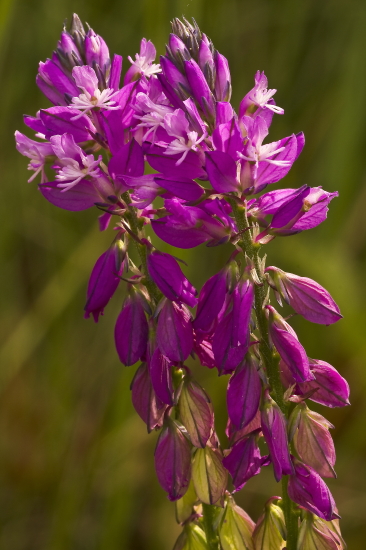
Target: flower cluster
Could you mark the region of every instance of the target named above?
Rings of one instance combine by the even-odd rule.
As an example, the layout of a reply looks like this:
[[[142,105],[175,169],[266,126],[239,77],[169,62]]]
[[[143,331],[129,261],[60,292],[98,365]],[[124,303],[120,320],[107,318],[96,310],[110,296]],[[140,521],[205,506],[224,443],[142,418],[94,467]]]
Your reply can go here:
[[[276,237],[292,235],[317,226],[326,219],[329,203],[336,195],[318,187],[282,188],[257,195],[286,176],[304,147],[304,135],[299,132],[270,143],[267,139],[274,114],[285,114],[276,104],[264,72],[256,72],[253,88],[244,96],[236,112],[230,103],[231,80],[228,62],[196,24],[174,19],[165,54],[157,64],[154,44],[144,39],[121,84],[122,58],[115,54],[112,60],[105,41],[90,28],[87,32],[75,14],[69,31],[63,31],[52,57],[39,65],[37,85],[53,105],[23,120],[36,134],[37,142],[16,131],[16,149],[30,159],[31,181],[40,176],[39,191],[51,203],[66,210],[81,211],[95,206],[102,211],[98,221],[103,232],[114,219],[114,242],[95,262],[88,285],[85,316],[98,320],[122,279],[127,283],[127,294],[115,326],[115,342],[119,358],[126,367],[140,363],[131,385],[132,403],[149,430],[161,430],[154,453],[157,478],[171,501],[176,501],[178,522],[184,526],[175,548],[212,548],[205,513],[207,506],[214,506],[216,518],[211,526],[222,549],[282,548],[285,540],[288,549],[344,549],[335,502],[323,478],[335,476],[335,449],[328,429],[332,427],[324,417],[308,408],[307,399],[332,408],[349,405],[349,386],[343,377],[325,361],[309,359],[293,328],[270,303],[270,288],[281,307],[283,301],[310,322],[329,325],[342,318],[338,307],[328,292],[316,282],[266,265],[260,248]],[[185,276],[178,259],[157,249],[144,232],[149,224],[160,239],[179,249],[232,243],[233,251],[223,268],[206,282],[199,293]],[[228,378],[227,397],[229,449],[222,448],[215,430],[214,413],[210,399],[185,363],[190,356]],[[270,498],[257,525],[235,504],[232,494],[271,463],[276,481],[285,479],[283,496]],[[128,255],[133,244],[141,260],[137,266]],[[263,456],[259,444],[262,437],[269,452]],[[161,198],[164,206],[156,208],[155,198]],[[228,473],[232,479],[232,490],[228,491]]]

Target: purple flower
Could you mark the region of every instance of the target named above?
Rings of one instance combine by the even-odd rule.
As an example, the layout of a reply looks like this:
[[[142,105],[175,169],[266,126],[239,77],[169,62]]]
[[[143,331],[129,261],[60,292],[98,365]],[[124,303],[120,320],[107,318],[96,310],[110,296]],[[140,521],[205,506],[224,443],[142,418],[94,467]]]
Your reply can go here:
[[[136,372],[131,384],[132,403],[136,411],[146,424],[149,433],[154,429],[162,427],[164,414],[168,406],[162,402],[156,395],[153,388],[149,371],[146,363],[142,363]]]
[[[189,312],[183,305],[179,305],[167,299],[159,314],[157,330],[157,342],[161,352],[173,362],[182,362],[187,359],[193,348],[193,331]]]
[[[205,282],[201,290],[199,296],[195,319],[193,323],[194,328],[199,331],[205,333],[211,333],[218,316],[224,304],[227,293],[227,282],[228,272],[227,268],[225,268]]]
[[[116,290],[126,265],[126,251],[121,240],[117,240],[110,248],[99,257],[93,269],[89,280],[87,292],[87,301],[85,307],[85,318],[89,318],[91,313],[93,316],[96,323],[100,314],[103,314],[104,309]]]
[[[239,116],[241,119],[244,115],[251,114],[257,110],[267,109],[278,114],[284,114],[284,109],[276,106],[272,98],[277,90],[275,89],[268,89],[268,81],[264,73],[264,72],[257,71],[255,75],[255,85],[253,89],[248,92],[241,102],[239,112]]]
[[[180,499],[187,491],[191,475],[191,455],[190,446],[188,442],[177,425],[168,418],[166,421],[158,440],[155,451],[155,466],[156,472],[159,482],[162,487],[168,494],[169,500],[174,501]]]
[[[254,295],[253,284],[248,280],[242,280],[238,284],[233,292],[225,314],[218,324],[214,334],[212,347],[219,372],[224,373],[231,372],[243,359],[248,348],[249,340],[249,326]]]
[[[137,292],[131,289],[131,293],[126,299],[121,312],[118,317],[115,328],[115,342],[118,354],[121,361],[125,366],[130,366],[137,362],[145,353],[148,340],[148,325],[144,310],[142,303],[142,299]]]
[[[211,121],[215,113],[213,95],[203,73],[199,66],[193,58],[188,60],[184,61],[184,65],[186,74],[193,98],[195,99],[203,112],[205,117]]]
[[[277,483],[282,477],[282,475],[288,475],[294,472],[289,452],[288,444],[286,420],[278,405],[269,395],[268,389],[265,393],[263,407],[261,411],[261,425],[263,434],[269,450],[273,466],[274,474]]]
[[[215,50],[214,60],[216,72],[215,85],[215,96],[217,101],[222,102],[229,102],[231,97],[231,77],[228,62],[226,58],[221,54]]]
[[[162,71],[159,64],[154,64],[153,62],[156,56],[156,50],[152,42],[143,38],[141,41],[139,54],[135,54],[135,61],[129,55],[128,59],[132,65],[127,72],[124,79],[124,85],[128,84],[142,76],[149,77]]]
[[[258,410],[261,394],[261,382],[257,370],[257,362],[251,354],[247,354],[244,360],[236,369],[229,382],[227,392],[227,408],[230,419],[236,428],[240,430],[248,425],[255,417]]]
[[[147,263],[150,276],[161,291],[169,300],[173,301],[182,302],[192,307],[196,306],[198,300],[194,297],[198,294],[196,290],[184,275],[177,261],[171,255],[155,251],[148,255]]]
[[[157,346],[149,362],[149,368],[152,385],[156,395],[162,402],[173,406],[174,398],[174,389],[171,370],[172,364],[161,352]]]
[[[295,472],[289,477],[288,492],[289,496],[294,502],[327,521],[330,521],[339,517],[335,510],[336,510],[335,502],[329,489],[325,483],[313,468],[295,459],[294,464]]]
[[[297,313],[302,315],[311,322],[328,325],[338,321],[342,316],[337,305],[334,301],[329,293],[319,284],[311,279],[284,272],[278,268],[274,267],[267,267],[266,272],[270,274],[270,284]]]
[[[28,182],[33,181],[40,172],[41,174],[41,182],[43,183],[47,180],[44,168],[47,161],[47,157],[53,157],[54,153],[51,143],[45,142],[36,142],[18,131],[15,132],[16,146],[17,150],[24,156],[28,157],[30,161],[28,165],[28,170],[34,171],[34,174],[29,178]]]
[[[233,483],[236,491],[240,490],[250,478],[260,473],[262,462],[260,451],[258,445],[258,431],[257,431],[235,443],[230,452],[223,460],[223,465],[229,472],[233,480]]]
[[[24,121],[27,126],[37,132],[36,137],[44,137],[48,139],[53,136],[67,133],[72,135],[76,143],[90,140],[92,135],[96,134],[96,129],[92,121],[87,115],[79,117],[77,121],[73,120],[75,116],[74,111],[68,107],[61,107],[57,106],[42,110],[38,112],[36,117],[24,115]]]
[[[284,320],[272,306],[265,306],[269,313],[269,332],[271,339],[279,354],[291,371],[293,376],[297,382],[303,382],[314,379],[309,367],[309,362],[305,350],[298,340],[297,336],[293,329]]]

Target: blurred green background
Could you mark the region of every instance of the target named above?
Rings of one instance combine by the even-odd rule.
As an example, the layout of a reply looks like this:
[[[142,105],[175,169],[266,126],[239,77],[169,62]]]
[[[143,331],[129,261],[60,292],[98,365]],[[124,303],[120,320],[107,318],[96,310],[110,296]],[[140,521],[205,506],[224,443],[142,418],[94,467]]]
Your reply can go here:
[[[216,46],[229,60],[232,73],[234,106],[252,86],[255,70],[265,70],[271,87],[279,89],[275,100],[287,111],[284,117],[275,116],[270,141],[303,129],[307,140],[305,150],[282,184],[289,186],[322,185],[328,191],[338,190],[341,196],[332,202],[328,221],[311,232],[275,241],[268,246],[269,263],[304,276],[312,277],[328,288],[340,306],[345,319],[330,327],[316,326],[294,317],[293,324],[310,356],[331,362],[350,382],[352,407],[333,410],[317,407],[335,426],[338,480],[329,480],[342,517],[342,528],[350,550],[365,549],[366,521],[365,311],[366,167],[366,4],[364,0],[108,0],[0,0],[1,126],[1,250],[2,262],[0,356],[0,549],[15,550],[170,550],[180,530],[174,520],[174,507],[159,487],[152,467],[156,434],[147,435],[143,423],[131,408],[129,387],[134,368],[124,369],[118,362],[113,340],[113,326],[123,298],[122,286],[98,324],[82,319],[86,285],[93,263],[112,241],[112,231],[99,234],[96,221],[97,212],[70,213],[51,206],[38,194],[35,184],[28,184],[27,160],[15,152],[13,135],[16,128],[24,132],[22,113],[33,114],[40,108],[49,106],[34,84],[38,61],[51,55],[65,19],[75,11],[107,40],[111,52],[134,56],[142,36],[152,39],[162,54],[173,16],[194,16]],[[229,256],[229,248],[208,249],[203,246],[180,254],[189,264],[186,274],[200,288],[204,280],[220,268]],[[266,498],[280,491],[269,469],[250,481],[236,498],[256,521]],[[214,399],[219,436],[224,440],[226,378],[217,378],[216,374],[196,365],[196,374]]]

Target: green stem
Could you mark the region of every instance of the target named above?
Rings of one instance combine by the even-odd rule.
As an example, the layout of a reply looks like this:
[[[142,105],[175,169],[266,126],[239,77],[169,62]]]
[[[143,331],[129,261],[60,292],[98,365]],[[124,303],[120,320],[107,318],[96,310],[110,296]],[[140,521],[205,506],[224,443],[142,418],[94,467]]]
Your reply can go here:
[[[133,241],[141,261],[142,269],[145,278],[144,283],[148,291],[150,296],[156,305],[158,303],[161,297],[161,293],[151,278],[148,271],[147,262],[147,247],[134,239]],[[131,231],[137,236],[141,235],[141,230],[139,227],[139,221],[136,213],[136,209],[131,205],[131,199],[129,193],[125,192],[122,196],[123,199],[128,206],[128,210],[126,214],[126,218],[129,222]]]
[[[206,533],[207,547],[210,550],[219,550],[220,546],[219,539],[215,531],[214,525],[215,515],[215,506],[203,503],[202,505],[203,517],[203,522],[205,533]]]
[[[253,242],[252,236],[244,207],[239,205],[234,199],[229,199],[238,228],[241,233],[241,238],[238,244],[254,264],[258,277],[262,284],[262,286],[255,285],[255,307],[257,322],[257,326],[261,337],[260,339],[259,350],[264,363],[271,388],[273,392],[273,397],[286,417],[289,418],[289,409],[284,400],[283,394],[284,392],[280,377],[279,365],[279,355],[271,348],[269,337],[268,321],[265,312],[264,307],[266,296],[266,285],[261,272],[259,255],[260,245]],[[287,531],[287,537],[286,546],[287,550],[296,550],[297,543],[298,519],[295,506],[289,497],[287,489],[288,483],[288,476],[283,476],[282,481],[282,499]]]

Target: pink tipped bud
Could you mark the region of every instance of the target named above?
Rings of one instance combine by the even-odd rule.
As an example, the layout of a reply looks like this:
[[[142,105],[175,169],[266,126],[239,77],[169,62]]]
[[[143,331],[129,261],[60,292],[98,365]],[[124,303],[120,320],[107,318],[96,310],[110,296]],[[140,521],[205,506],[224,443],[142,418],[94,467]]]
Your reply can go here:
[[[191,455],[190,446],[179,427],[172,421],[168,418],[166,418],[165,424],[157,442],[155,453],[155,467],[158,479],[161,486],[168,494],[168,498],[173,501],[181,498],[187,491],[191,475]]]
[[[270,274],[270,284],[295,311],[306,319],[315,323],[328,325],[334,323],[339,320],[342,316],[337,305],[334,301],[329,293],[319,284],[311,279],[295,275],[291,273],[286,273],[278,268],[274,267],[267,267],[266,272]]]
[[[336,477],[334,466],[336,458],[334,444],[328,429],[334,427],[324,417],[317,413],[310,410],[305,403],[299,403],[292,413],[291,418],[296,418],[297,430],[294,434],[294,443],[296,451],[303,462],[314,468],[315,471],[323,477]]]
[[[133,405],[136,411],[146,424],[149,432],[162,426],[164,414],[167,407],[156,395],[153,388],[148,368],[146,363],[142,363],[136,372],[131,384],[132,400]]]

